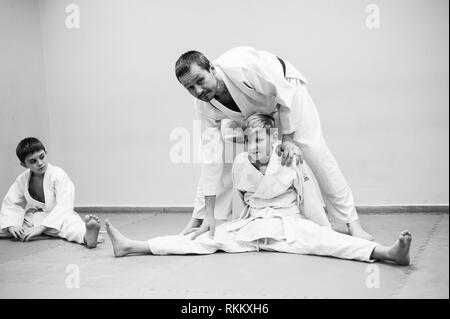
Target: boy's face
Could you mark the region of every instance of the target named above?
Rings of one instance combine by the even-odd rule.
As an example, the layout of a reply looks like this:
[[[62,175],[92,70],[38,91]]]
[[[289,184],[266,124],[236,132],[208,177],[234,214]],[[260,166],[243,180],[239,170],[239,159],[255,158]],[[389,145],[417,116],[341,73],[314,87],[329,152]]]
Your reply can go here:
[[[31,154],[26,157],[24,163],[20,163],[23,167],[28,168],[34,173],[39,175],[44,174],[46,170],[48,165],[46,152],[44,150],[40,150]]]
[[[276,129],[270,129],[270,134],[266,128],[259,128],[257,129],[249,129],[246,135],[246,139],[247,153],[248,151],[250,162],[254,163],[257,161],[263,164],[265,164],[269,162],[272,152],[274,143],[276,140],[277,135],[276,133]]]

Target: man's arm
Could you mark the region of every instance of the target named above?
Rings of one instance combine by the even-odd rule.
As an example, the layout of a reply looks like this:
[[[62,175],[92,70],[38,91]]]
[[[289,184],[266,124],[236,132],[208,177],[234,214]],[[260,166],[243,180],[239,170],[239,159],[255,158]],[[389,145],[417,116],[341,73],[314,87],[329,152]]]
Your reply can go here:
[[[195,239],[198,236],[208,231],[209,231],[209,236],[212,240],[214,238],[215,230],[215,222],[214,211],[215,205],[216,195],[211,195],[213,196],[205,196],[205,215],[202,223],[200,227],[197,231],[195,231],[191,239]]]
[[[232,220],[236,220],[240,218],[246,206],[244,199],[244,192],[239,190],[240,178],[243,178],[245,175],[241,168],[246,167],[241,162],[242,155],[238,154],[235,159],[232,166]]]
[[[210,230],[210,236],[214,234],[215,223],[214,218],[215,199],[222,187],[223,161],[223,152],[224,146],[221,131],[221,119],[217,120],[212,112],[205,111],[206,106],[200,101],[196,101],[195,105],[197,118],[200,120],[201,133],[202,159],[202,164],[200,180],[201,187],[205,202],[205,214],[194,213],[188,224],[181,233],[186,234],[196,231],[193,238],[199,235],[198,230],[204,232]],[[197,228],[202,225],[200,229]]]
[[[299,103],[302,102],[299,96],[299,91],[297,87],[286,80],[282,71],[282,67],[277,58],[270,59],[264,58],[260,58],[250,67],[243,70],[247,79],[255,91],[263,95],[275,97],[276,101],[279,106],[280,122],[280,134],[282,134],[282,143],[278,149],[278,155],[283,154],[282,165],[291,165],[295,156],[297,156],[297,163],[301,161],[300,146],[294,142],[294,138],[295,130],[299,127],[301,120]]]

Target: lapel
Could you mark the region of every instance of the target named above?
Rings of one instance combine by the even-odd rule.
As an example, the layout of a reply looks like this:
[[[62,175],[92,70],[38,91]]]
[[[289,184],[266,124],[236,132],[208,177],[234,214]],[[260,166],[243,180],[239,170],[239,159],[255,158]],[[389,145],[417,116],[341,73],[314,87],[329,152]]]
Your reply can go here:
[[[44,197],[45,203],[40,202],[32,197],[29,191],[30,181],[32,174],[31,170],[28,169],[26,176],[26,190],[24,193],[26,198],[27,204],[34,206],[44,206],[44,211],[48,211],[51,205],[50,205],[53,201],[53,191],[51,186],[50,178],[52,167],[49,163],[47,169],[44,174],[43,185]]]
[[[297,176],[295,170],[290,167],[282,166],[281,163],[281,158],[276,153],[276,146],[279,144],[276,144],[273,149],[271,157],[267,168],[266,173],[262,178],[255,192],[252,196],[259,198],[266,199],[271,199],[278,196],[284,192],[290,187],[292,186]]]
[[[231,84],[232,89],[230,89],[230,93],[232,94],[233,98],[239,99],[243,102],[242,99],[244,97],[251,100],[258,102],[263,96],[259,93],[250,85],[248,80],[241,68],[227,68],[225,72],[222,68],[218,67],[221,73],[225,75],[225,79]],[[240,104],[235,100],[238,105]]]
[[[45,204],[45,210],[48,210],[50,205],[52,204],[54,196],[53,197],[53,192],[51,180],[51,176],[53,168],[53,167],[49,162],[44,177],[43,186],[44,190]]]
[[[231,118],[235,120],[242,121],[246,118],[252,114],[253,110],[246,106],[251,105],[258,104],[258,98],[261,95],[258,93],[245,82],[245,78],[243,73],[237,71],[225,73],[220,66],[216,66],[216,70],[220,75],[224,81],[233,99],[241,111],[242,112],[236,112],[229,109],[214,98],[211,102],[212,105],[220,110],[225,114]]]

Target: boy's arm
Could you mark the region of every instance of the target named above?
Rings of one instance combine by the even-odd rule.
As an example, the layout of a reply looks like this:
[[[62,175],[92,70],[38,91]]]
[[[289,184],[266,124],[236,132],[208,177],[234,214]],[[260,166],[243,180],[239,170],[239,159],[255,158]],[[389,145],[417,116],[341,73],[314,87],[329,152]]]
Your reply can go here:
[[[41,226],[45,227],[59,230],[61,228],[65,214],[73,212],[74,207],[75,189],[74,185],[70,179],[67,174],[63,173],[55,180],[55,184],[54,186],[56,194],[56,205],[46,218],[42,221]]]
[[[2,203],[0,214],[0,228],[3,229],[13,226],[22,227],[24,219],[25,212],[26,200],[24,194],[24,185],[22,185],[21,181],[18,177],[11,186],[8,191]]]

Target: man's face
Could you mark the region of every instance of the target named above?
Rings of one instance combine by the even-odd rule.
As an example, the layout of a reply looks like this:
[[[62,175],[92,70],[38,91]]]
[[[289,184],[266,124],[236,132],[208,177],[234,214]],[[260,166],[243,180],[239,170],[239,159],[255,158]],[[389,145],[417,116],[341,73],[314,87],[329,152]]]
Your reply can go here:
[[[44,174],[46,170],[48,165],[46,152],[44,150],[40,150],[26,157],[24,163],[21,165],[27,168],[28,168],[34,173],[39,175]]]
[[[266,128],[261,128],[257,129],[249,129],[246,133],[246,139],[247,153],[248,151],[250,162],[254,163],[257,161],[263,164],[265,164],[269,162],[272,153],[273,147],[274,138],[276,133],[272,132],[276,129],[271,129],[271,133],[269,134]]]
[[[187,89],[189,93],[198,99],[203,101],[208,102],[212,100],[216,94],[217,86],[217,81],[214,75],[215,71],[213,67],[208,71],[200,67],[195,63],[190,66],[190,71],[185,74],[179,78],[180,83]]]

